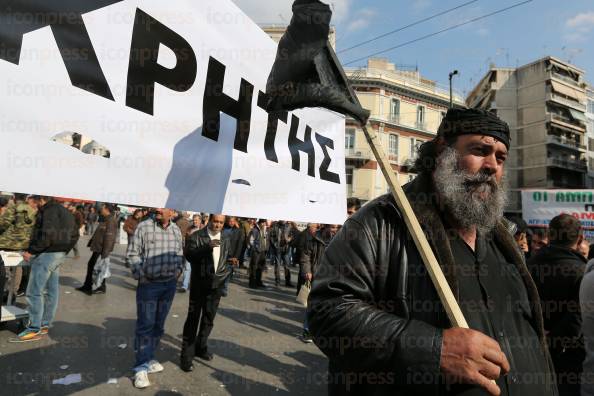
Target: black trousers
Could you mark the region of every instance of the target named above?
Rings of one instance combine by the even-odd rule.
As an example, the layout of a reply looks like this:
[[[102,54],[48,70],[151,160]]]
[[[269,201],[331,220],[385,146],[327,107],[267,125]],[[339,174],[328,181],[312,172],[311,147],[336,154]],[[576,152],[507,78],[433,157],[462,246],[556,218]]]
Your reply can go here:
[[[100,253],[97,253],[93,252],[91,257],[88,262],[87,267],[87,271],[83,287],[87,289],[92,289],[92,285],[93,283],[92,276],[94,267],[100,256]]]
[[[262,273],[266,263],[266,252],[261,252],[259,253],[253,253],[250,259],[249,276],[249,287],[253,288],[263,285],[262,278]]]
[[[213,328],[214,321],[221,297],[220,292],[216,289],[211,289],[203,287],[203,285],[192,282],[190,287],[190,291],[188,315],[184,325],[182,343],[181,359],[183,362],[190,363],[195,355],[207,351],[207,344],[208,338]]]

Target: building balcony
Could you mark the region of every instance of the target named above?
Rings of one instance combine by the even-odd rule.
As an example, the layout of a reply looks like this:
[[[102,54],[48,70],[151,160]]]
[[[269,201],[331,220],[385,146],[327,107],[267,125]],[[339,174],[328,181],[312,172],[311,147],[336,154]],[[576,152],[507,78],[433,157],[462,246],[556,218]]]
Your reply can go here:
[[[569,139],[565,137],[555,136],[550,134],[547,138],[547,143],[559,145],[568,148],[570,148],[585,152],[586,152],[586,146],[581,144],[575,140]]]
[[[571,100],[564,97],[560,95],[558,95],[554,93],[550,93],[548,94],[547,95],[547,101],[552,101],[561,104],[565,106],[571,107],[578,110],[582,112],[586,112],[586,105],[576,100]]]
[[[587,160],[572,160],[552,157],[547,159],[547,165],[550,166],[562,168],[582,172],[587,172]]]
[[[400,124],[400,115],[398,114],[389,114],[387,117],[388,121],[395,124]]]
[[[585,124],[580,121],[573,119],[560,115],[553,113],[549,113],[548,118],[547,116],[549,122],[553,122],[572,129],[578,130],[584,133],[586,132],[586,128]]]
[[[436,134],[436,131],[431,131],[427,129],[427,123],[406,123],[401,121],[399,116],[389,115],[383,115],[375,113],[370,115],[370,121],[379,122],[413,130],[417,130],[425,134]]]
[[[553,180],[552,181],[548,181],[544,187],[544,188],[551,189],[561,188],[570,189],[579,189],[584,188],[583,182],[575,181]]]
[[[374,158],[373,152],[368,148],[346,148],[345,151],[345,156],[347,159],[351,159],[370,160]]]
[[[577,89],[581,89],[582,87],[580,82],[574,79],[564,75],[551,71],[550,73],[550,77],[556,79],[561,80],[576,87]]]

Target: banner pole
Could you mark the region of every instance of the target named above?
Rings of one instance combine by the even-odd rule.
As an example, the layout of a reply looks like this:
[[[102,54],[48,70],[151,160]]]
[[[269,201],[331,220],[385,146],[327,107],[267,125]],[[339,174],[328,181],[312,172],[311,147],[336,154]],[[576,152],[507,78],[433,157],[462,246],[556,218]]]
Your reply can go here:
[[[370,131],[365,124],[362,124],[362,129],[374,155],[389,186],[397,205],[403,216],[408,229],[420,254],[424,264],[435,287],[450,321],[454,327],[468,328],[467,322],[440,267],[416,216],[387,158],[379,140],[379,135],[373,130]]]

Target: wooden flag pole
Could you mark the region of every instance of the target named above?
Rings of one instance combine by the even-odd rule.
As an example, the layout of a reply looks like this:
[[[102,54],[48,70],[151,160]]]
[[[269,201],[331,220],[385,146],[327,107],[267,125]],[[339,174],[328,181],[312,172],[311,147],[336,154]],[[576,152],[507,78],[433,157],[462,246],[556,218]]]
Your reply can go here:
[[[440,267],[416,216],[384,152],[380,142],[378,134],[374,131],[369,131],[366,125],[362,125],[363,131],[394,197],[395,201],[403,216],[408,229],[411,234],[437,292],[451,322],[454,327],[468,328],[467,322]]]

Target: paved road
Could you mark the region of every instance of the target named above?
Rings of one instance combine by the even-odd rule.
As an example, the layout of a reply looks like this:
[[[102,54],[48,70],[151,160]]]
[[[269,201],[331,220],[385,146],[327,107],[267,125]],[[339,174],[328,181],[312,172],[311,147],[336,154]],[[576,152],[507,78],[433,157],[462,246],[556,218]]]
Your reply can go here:
[[[0,395],[135,395],[139,394],[160,395],[254,395],[259,396],[289,394],[314,396],[327,394],[324,382],[327,360],[313,344],[304,344],[299,339],[304,311],[295,302],[295,289],[271,287],[262,291],[248,290],[245,272],[232,283],[229,297],[222,299],[209,345],[216,358],[211,362],[206,363],[196,360],[194,373],[185,373],[178,368],[182,329],[188,305],[188,294],[177,294],[166,325],[166,330],[157,357],[165,367],[164,373],[149,375],[153,386],[142,391],[133,388],[130,369],[134,361],[133,340],[135,321],[135,283],[122,263],[126,247],[119,244],[112,257],[112,278],[108,280],[107,294],[88,296],[74,290],[81,284],[89,255],[85,246],[87,241],[83,238],[80,242],[82,258],[76,260],[68,258],[61,271],[60,301],[56,321],[48,337],[40,341],[22,344],[8,343],[9,338],[14,337],[15,326],[11,323],[0,331]],[[81,374],[82,383],[69,385],[52,385],[52,380],[65,377],[70,374]],[[108,384],[109,379],[116,379],[118,384]]]

